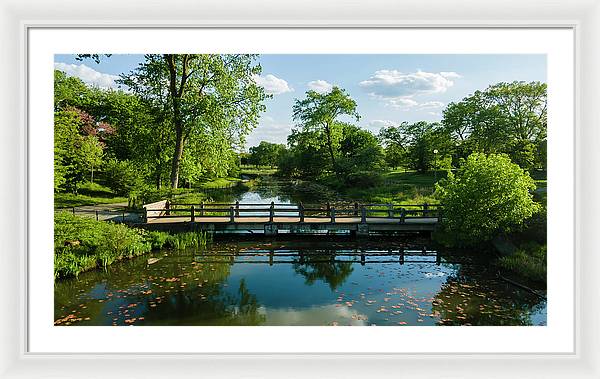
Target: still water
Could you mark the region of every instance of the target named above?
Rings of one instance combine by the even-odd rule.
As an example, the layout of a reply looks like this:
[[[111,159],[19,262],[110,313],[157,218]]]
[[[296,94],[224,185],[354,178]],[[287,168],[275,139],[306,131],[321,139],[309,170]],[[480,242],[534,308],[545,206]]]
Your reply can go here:
[[[112,265],[107,269],[85,273],[76,278],[59,281],[55,284],[55,325],[396,325],[546,325],[546,299],[499,279],[488,263],[490,258],[478,253],[451,252],[431,245],[429,240],[416,237],[393,238],[359,241],[337,236],[314,236],[294,239],[272,240],[249,236],[217,236],[213,244],[204,250],[163,251]],[[271,184],[265,188],[230,196],[242,203],[280,203],[300,201]],[[148,258],[157,258],[157,262],[148,265]]]

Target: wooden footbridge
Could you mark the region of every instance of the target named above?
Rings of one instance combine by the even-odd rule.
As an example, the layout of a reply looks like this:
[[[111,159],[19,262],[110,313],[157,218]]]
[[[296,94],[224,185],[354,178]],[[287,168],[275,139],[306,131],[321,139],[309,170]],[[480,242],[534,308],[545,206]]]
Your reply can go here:
[[[237,202],[233,204],[218,203],[186,204],[162,201],[145,205],[143,219],[146,228],[157,230],[201,230],[223,232],[257,231],[272,236],[281,233],[310,233],[348,231],[353,235],[364,236],[376,233],[433,231],[442,219],[442,208],[438,205],[423,204],[413,205],[375,204],[360,204],[356,203],[336,206],[328,203],[323,205],[285,204],[241,204]]]

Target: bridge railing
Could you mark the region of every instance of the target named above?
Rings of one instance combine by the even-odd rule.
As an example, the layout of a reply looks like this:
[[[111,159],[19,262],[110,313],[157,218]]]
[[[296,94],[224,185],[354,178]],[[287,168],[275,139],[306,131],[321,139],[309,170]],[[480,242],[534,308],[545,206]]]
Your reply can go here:
[[[165,208],[146,208],[146,219],[173,218],[190,218],[190,221],[195,222],[197,218],[208,219],[221,219],[226,218],[231,222],[240,221],[251,218],[264,218],[271,222],[276,218],[287,217],[298,218],[298,222],[304,222],[307,218],[313,221],[321,219],[331,222],[353,220],[367,223],[367,219],[398,219],[398,222],[402,223],[411,218],[435,218],[440,220],[442,216],[442,207],[438,204],[335,204],[328,203],[324,204],[281,204],[273,203],[269,204],[259,203],[250,204],[230,203],[203,203],[199,204],[183,203],[171,203],[167,202]]]

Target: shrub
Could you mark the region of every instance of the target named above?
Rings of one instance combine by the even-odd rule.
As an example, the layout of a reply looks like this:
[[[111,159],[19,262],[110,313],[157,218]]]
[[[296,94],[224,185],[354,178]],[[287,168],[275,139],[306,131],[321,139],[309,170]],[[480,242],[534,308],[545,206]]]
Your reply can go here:
[[[111,189],[116,193],[120,195],[128,195],[133,192],[137,192],[141,189],[145,187],[143,176],[139,173],[131,162],[127,161],[119,161],[112,159],[107,161],[104,166],[106,181]]]
[[[55,215],[54,230],[54,278],[77,276],[82,272],[101,266],[106,266],[116,261],[140,255],[150,251],[152,247],[151,243],[147,241],[144,231],[128,227],[124,225],[101,221],[75,216],[67,212],[60,212]]]
[[[534,202],[532,192],[535,188],[534,180],[525,171],[515,164],[505,155],[473,153],[468,158],[464,165],[459,169],[456,175],[449,173],[447,178],[439,181],[436,185],[436,195],[444,206],[444,226],[454,237],[456,243],[460,245],[473,245],[479,242],[489,240],[501,233],[507,233],[519,230],[526,220],[530,218],[540,209],[540,205]]]
[[[382,183],[382,179],[381,175],[377,172],[369,171],[360,171],[349,173],[345,178],[345,183],[347,186],[354,187],[365,188],[378,186]]]

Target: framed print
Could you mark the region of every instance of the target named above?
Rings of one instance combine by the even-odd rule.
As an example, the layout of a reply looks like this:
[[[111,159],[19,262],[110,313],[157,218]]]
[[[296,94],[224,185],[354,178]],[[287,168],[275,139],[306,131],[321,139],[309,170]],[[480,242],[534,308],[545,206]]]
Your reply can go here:
[[[5,124],[19,127],[3,129],[6,200],[3,232],[7,243],[2,285],[8,307],[3,317],[2,375],[37,377],[54,371],[65,377],[82,377],[91,371],[118,377],[143,372],[144,376],[193,375],[200,370],[207,376],[359,376],[402,371],[405,375],[527,377],[597,377],[597,331],[594,265],[595,154],[598,73],[598,3],[562,3],[541,17],[530,4],[516,4],[510,13],[500,4],[474,10],[468,21],[444,6],[393,7],[387,14],[382,4],[341,15],[328,5],[322,8],[327,21],[311,21],[321,8],[308,5],[293,20],[258,13],[244,5],[216,7],[199,22],[152,22],[152,13],[133,15],[125,4],[122,22],[81,21],[80,12],[95,11],[96,6],[76,8],[66,21],[53,11],[50,20],[37,20],[32,2],[2,8],[6,19]],[[186,14],[160,3],[172,20]],[[118,9],[110,3],[99,15],[113,15]],[[294,11],[297,5],[281,5],[281,10]]]

